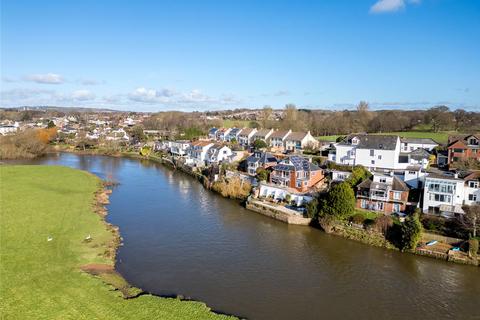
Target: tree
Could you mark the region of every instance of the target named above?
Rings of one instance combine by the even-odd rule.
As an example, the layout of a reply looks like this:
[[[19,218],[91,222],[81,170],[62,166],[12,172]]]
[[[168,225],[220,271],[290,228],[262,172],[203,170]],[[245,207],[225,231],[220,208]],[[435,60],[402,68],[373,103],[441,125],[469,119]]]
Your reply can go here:
[[[298,117],[298,111],[295,105],[293,104],[287,104],[283,113],[284,117],[283,120],[283,124],[282,128],[287,130],[290,129],[295,130],[298,125],[297,123]]]
[[[471,232],[473,238],[477,238],[477,232],[480,231],[480,205],[478,204],[474,204],[474,205],[467,206],[469,205],[463,206],[463,209],[465,213],[462,217],[459,217],[460,222],[462,226],[463,226],[470,232]]]
[[[261,124],[263,128],[269,128],[270,118],[273,111],[271,107],[269,106],[264,106],[261,113]]]
[[[258,168],[256,171],[257,175],[256,175],[258,180],[263,181],[267,181],[268,177],[268,171],[263,168]]]
[[[48,129],[56,127],[55,123],[51,120],[50,120],[47,125],[47,127]]]
[[[438,106],[431,108],[427,111],[426,116],[426,122],[430,122],[432,126],[432,131],[437,132],[442,129],[444,129],[449,126],[452,122],[452,115],[449,110],[450,109],[446,106]]]
[[[355,202],[355,197],[354,192],[351,186],[347,182],[342,182],[342,183],[334,185],[323,202],[322,205],[321,211],[323,215],[338,216],[338,217],[347,216],[353,214],[354,210]]]
[[[393,226],[393,219],[389,216],[385,215],[381,215],[375,219],[374,226],[375,230],[382,233],[385,235],[386,235],[389,229],[389,228]]]
[[[417,209],[414,214],[406,218],[404,222],[401,227],[401,238],[400,245],[402,250],[411,250],[415,249],[421,237],[422,229],[422,225],[419,219],[419,214]]]
[[[479,243],[478,239],[470,239],[468,243],[469,245],[469,257],[476,257],[479,249]]]
[[[312,200],[306,204],[307,215],[308,217],[313,219],[317,217],[318,215],[318,200],[316,199],[314,199]]]
[[[267,148],[268,146],[266,142],[260,139],[256,139],[258,140],[255,140],[253,144],[256,149],[258,149]]]
[[[351,176],[345,181],[348,183],[353,187],[357,186],[360,183],[366,179],[370,177],[371,174],[365,167],[361,166],[355,166],[352,171],[352,172]]]
[[[131,136],[139,141],[144,141],[146,140],[146,136],[145,136],[143,128],[141,126],[135,125],[135,127],[134,125],[130,131]]]
[[[369,110],[369,106],[368,102],[364,101],[360,101],[360,102],[357,106],[358,119],[362,128],[363,131],[367,131],[369,127],[369,124],[373,117],[372,113]]]

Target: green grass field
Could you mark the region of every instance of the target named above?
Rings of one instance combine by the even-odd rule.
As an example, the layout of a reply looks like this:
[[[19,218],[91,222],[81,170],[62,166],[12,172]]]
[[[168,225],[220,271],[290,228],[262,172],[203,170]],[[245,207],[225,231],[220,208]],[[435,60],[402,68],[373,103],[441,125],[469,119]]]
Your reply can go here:
[[[372,133],[379,135],[398,135],[402,137],[409,138],[430,138],[441,144],[447,144],[449,134],[458,134],[455,132],[439,132],[417,131],[406,131],[404,132],[398,132],[376,133]],[[320,136],[316,138],[322,141],[334,141],[341,135],[333,135],[329,136]]]
[[[64,167],[52,166],[0,166],[0,200],[1,220],[0,233],[0,319],[219,319],[227,317],[212,313],[203,303],[181,301],[177,299],[160,298],[149,295],[127,300],[123,299],[120,292],[105,284],[98,278],[80,271],[80,266],[91,263],[112,263],[111,259],[104,257],[105,247],[113,238],[100,217],[93,210],[94,192],[100,188],[100,179],[88,173]],[[85,237],[90,234],[94,240],[90,242],[84,242]],[[53,237],[53,241],[46,241],[49,236]]]
[[[237,127],[241,128],[245,127],[249,127],[249,125],[250,121],[246,120],[236,120],[224,119],[223,122],[223,127],[226,128],[231,128],[236,126]]]

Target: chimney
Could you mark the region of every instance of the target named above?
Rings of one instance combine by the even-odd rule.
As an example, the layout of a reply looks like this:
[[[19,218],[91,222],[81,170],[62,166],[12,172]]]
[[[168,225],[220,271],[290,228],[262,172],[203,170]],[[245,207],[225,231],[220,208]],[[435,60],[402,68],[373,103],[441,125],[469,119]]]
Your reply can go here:
[[[459,179],[457,178],[459,177],[457,172],[455,172],[454,177],[455,179]]]

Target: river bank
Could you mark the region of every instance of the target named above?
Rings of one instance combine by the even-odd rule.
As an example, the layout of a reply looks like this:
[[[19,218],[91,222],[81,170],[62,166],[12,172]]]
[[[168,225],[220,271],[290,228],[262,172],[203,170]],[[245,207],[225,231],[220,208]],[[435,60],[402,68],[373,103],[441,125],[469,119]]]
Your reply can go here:
[[[227,198],[220,190],[211,187],[212,183],[204,176],[189,169],[188,167],[156,155],[151,155],[143,156],[136,152],[120,152],[109,154],[97,149],[84,151],[62,147],[56,151],[79,154],[111,156],[153,161],[181,171],[192,176],[201,183],[208,189]],[[426,244],[432,239],[430,234],[424,234],[419,247],[414,250],[408,250],[403,252],[446,261],[464,265],[476,266],[480,266],[479,258],[470,258],[465,252],[454,251],[450,250],[452,246],[445,243],[432,247]],[[400,251],[397,247],[385,238],[381,233],[352,226],[349,224],[338,221],[331,230],[325,232],[330,234],[363,243],[364,244],[391,250]],[[285,214],[282,210],[276,209],[267,204],[262,204],[257,202],[254,204],[246,201],[245,206],[248,210],[264,215],[276,220],[289,224],[308,226],[318,229],[322,229],[319,225],[315,223],[310,219]]]
[[[108,204],[109,192],[98,177],[86,172],[60,166],[36,166],[0,165],[2,181],[0,205],[2,209],[1,240],[1,311],[4,318],[36,319],[40,317],[68,319],[150,319],[154,318],[179,319],[203,318],[208,319],[225,319],[230,317],[214,313],[203,303],[156,297],[130,285],[114,268],[117,249],[121,242],[119,229],[105,221],[107,212],[104,206]]]

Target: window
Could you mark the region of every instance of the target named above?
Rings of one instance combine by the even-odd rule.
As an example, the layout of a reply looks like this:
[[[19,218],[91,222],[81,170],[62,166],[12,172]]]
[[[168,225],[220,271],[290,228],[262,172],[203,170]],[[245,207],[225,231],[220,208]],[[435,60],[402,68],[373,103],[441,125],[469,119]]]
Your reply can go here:
[[[366,209],[367,207],[367,201],[364,199],[362,199],[361,202],[361,208]]]
[[[386,178],[381,178],[379,179],[380,183],[386,183]]]
[[[396,203],[393,205],[393,212],[400,212],[400,204]]]
[[[370,150],[370,156],[374,156],[374,150],[372,150],[374,149]]]
[[[477,201],[477,195],[475,194],[469,194],[468,196],[468,200],[471,201]]]
[[[414,171],[409,171],[408,173],[411,175],[415,175],[417,173]]]
[[[479,182],[477,181],[469,181],[468,184],[469,187],[472,188],[478,188],[479,186]]]
[[[450,195],[436,194],[431,194],[429,195],[429,199],[430,201],[443,202],[447,202],[447,203],[451,202],[451,197]]]
[[[371,160],[371,164],[374,165],[375,164],[375,160]]]
[[[382,159],[382,155],[378,155],[378,159],[381,160]]]
[[[453,152],[456,153],[462,153],[465,151],[462,149],[453,149]]]
[[[401,198],[401,192],[393,192],[393,199],[396,200],[400,200]]]

